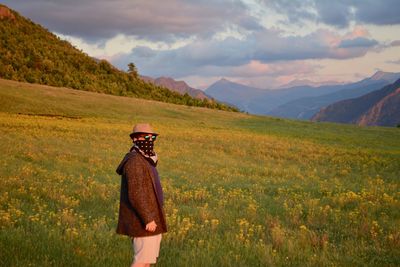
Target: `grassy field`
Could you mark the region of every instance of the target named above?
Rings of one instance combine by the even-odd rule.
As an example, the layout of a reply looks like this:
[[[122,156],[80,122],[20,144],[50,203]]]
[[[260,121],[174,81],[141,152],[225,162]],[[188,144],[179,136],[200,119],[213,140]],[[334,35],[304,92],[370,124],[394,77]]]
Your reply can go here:
[[[158,266],[400,266],[400,195],[399,191],[400,157],[400,129],[305,122],[204,109],[79,91],[0,80],[0,266],[130,266],[132,253],[129,239],[115,234],[119,201],[120,178],[115,172],[116,166],[132,144],[128,135],[136,122],[150,122],[160,135],[155,145],[160,157],[159,170],[166,200],[165,207],[169,232],[163,235]]]

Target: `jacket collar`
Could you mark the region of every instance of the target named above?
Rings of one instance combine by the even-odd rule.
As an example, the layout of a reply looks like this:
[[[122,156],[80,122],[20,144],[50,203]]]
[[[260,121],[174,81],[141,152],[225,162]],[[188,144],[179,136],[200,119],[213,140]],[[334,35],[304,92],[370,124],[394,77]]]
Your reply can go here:
[[[156,166],[158,161],[158,157],[157,153],[154,152],[155,155],[153,156],[146,155],[138,146],[134,145],[133,146],[130,151],[134,150],[141,154],[142,156],[146,158],[147,161],[154,166]]]

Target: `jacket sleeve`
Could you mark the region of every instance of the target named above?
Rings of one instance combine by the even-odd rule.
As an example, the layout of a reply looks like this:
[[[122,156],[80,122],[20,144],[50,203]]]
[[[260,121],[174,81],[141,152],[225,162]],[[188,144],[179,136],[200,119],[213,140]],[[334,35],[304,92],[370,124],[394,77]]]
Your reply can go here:
[[[127,179],[128,187],[128,195],[129,201],[132,206],[137,212],[141,218],[144,223],[146,224],[156,219],[156,213],[154,209],[154,202],[153,198],[155,198],[154,191],[151,180],[152,179],[147,173],[144,165],[133,158],[125,164],[125,174]]]

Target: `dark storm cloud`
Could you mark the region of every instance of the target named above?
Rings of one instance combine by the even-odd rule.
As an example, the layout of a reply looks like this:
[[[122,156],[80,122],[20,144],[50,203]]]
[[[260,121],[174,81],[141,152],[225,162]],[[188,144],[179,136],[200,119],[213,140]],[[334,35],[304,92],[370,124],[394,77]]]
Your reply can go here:
[[[286,15],[289,22],[298,22],[309,21],[320,22],[340,28],[347,27],[352,20],[358,23],[363,23],[379,25],[391,25],[400,24],[400,18],[398,11],[400,4],[399,0],[334,0],[336,1],[328,0],[258,0],[266,6],[273,9],[278,13]]]
[[[43,25],[51,30],[62,34],[81,37],[87,40],[96,40],[110,38],[119,33],[135,36],[144,39],[165,41],[188,37],[193,35],[200,36],[208,36],[233,25],[244,30],[254,30],[262,28],[256,19],[247,14],[246,6],[237,0],[216,0],[187,1],[181,0],[155,1],[137,0],[133,1],[127,0],[80,0],[32,0],[28,1],[16,0],[9,0],[4,3],[22,14]]]
[[[348,4],[341,1],[315,1],[315,6],[317,10],[319,20],[326,24],[330,25],[334,25],[343,28],[348,26],[349,22],[352,18],[351,10]]]
[[[356,5],[356,12],[355,16],[357,21],[379,25],[391,25],[400,24],[400,17],[399,13],[400,5],[400,0],[383,0],[379,1],[373,0],[366,0],[362,1],[360,0],[357,1],[353,0]]]

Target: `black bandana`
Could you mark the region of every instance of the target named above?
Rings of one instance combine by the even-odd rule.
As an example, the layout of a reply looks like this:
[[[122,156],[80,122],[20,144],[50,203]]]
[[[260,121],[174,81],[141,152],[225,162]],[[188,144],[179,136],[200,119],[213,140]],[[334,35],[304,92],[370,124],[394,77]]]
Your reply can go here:
[[[152,140],[136,140],[134,143],[139,149],[143,151],[145,155],[150,156],[154,156],[155,154],[154,149],[153,151],[154,143]]]

